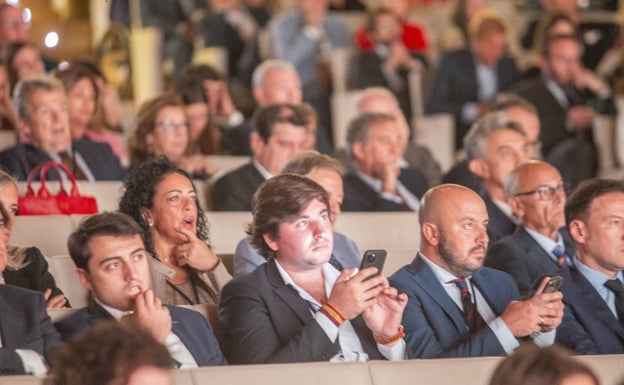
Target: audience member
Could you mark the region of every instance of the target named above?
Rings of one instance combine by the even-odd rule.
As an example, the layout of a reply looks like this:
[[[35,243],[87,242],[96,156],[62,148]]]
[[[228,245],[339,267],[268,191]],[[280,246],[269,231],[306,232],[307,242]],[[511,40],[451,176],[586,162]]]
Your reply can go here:
[[[149,256],[142,239],[142,229],[127,215],[116,212],[93,215],[82,221],[75,232],[70,235],[68,242],[69,253],[77,268],[76,272],[82,285],[90,291],[96,300],[93,304],[80,310],[55,324],[64,341],[104,320],[122,320],[127,319],[135,323],[147,331],[159,342],[165,345],[179,368],[183,369],[201,366],[225,365],[218,343],[208,322],[201,314],[193,310],[163,304],[150,288],[150,271],[148,263]]]
[[[120,162],[107,144],[82,139],[72,141],[71,136],[66,94],[62,84],[56,79],[46,76],[27,79],[19,83],[14,91],[14,102],[20,130],[30,143],[18,144],[0,153],[0,162],[20,181],[26,180],[30,171],[38,164],[52,160],[64,163],[73,173],[76,179],[97,180],[121,180],[123,172]],[[57,173],[52,169],[46,177],[50,179],[57,179]]]
[[[500,15],[493,10],[485,9],[476,14],[472,19],[469,26],[470,36],[470,43],[468,48],[443,54],[433,77],[425,105],[426,113],[451,113],[455,120],[455,145],[458,150],[461,146],[462,141],[472,123],[489,111],[489,106],[494,100],[497,93],[507,89],[518,80],[519,76],[513,59],[505,54],[505,49],[507,42],[508,27]]]
[[[315,151],[304,151],[289,161],[282,171],[283,175],[290,173],[308,177],[325,189],[328,195],[330,206],[331,222],[335,223],[341,211],[341,206],[344,196],[342,178],[345,170],[339,161],[326,155],[322,155]],[[333,231],[333,251],[329,262],[340,272],[345,268],[354,268],[359,266],[361,261],[358,249],[354,242],[343,234]],[[236,276],[253,271],[257,267],[266,262],[265,258],[259,254],[258,250],[251,246],[249,239],[244,238],[237,246],[234,258],[234,275]]]
[[[2,52],[3,59],[8,63],[8,71],[12,91],[18,82],[27,78],[43,75],[46,71],[40,50],[34,43],[28,42],[15,42],[4,46]]]
[[[469,24],[474,15],[486,7],[485,0],[455,0],[450,13],[450,21],[452,26],[443,30],[440,35],[438,44],[441,51],[446,52],[457,50],[464,48],[468,45],[469,39]]]
[[[440,185],[425,193],[419,215],[421,230],[421,249],[412,263],[402,268],[390,277],[391,286],[408,295],[408,303],[403,316],[407,344],[413,358],[494,356],[512,352],[519,344],[519,338],[531,337],[538,345],[549,345],[554,342],[555,330],[560,323],[563,315],[562,295],[558,292],[541,293],[548,279],[543,280],[535,296],[523,301],[518,301],[520,297],[514,279],[505,273],[482,266],[488,243],[488,215],[484,202],[474,191],[459,185]]]
[[[493,112],[483,117],[476,122],[466,136],[465,143],[469,170],[481,180],[482,188],[478,193],[484,201],[488,212],[489,222],[487,229],[489,240],[492,244],[504,236],[511,234],[514,230],[518,221],[505,199],[504,188],[505,177],[515,168],[522,163],[530,159],[531,154],[524,131],[517,122],[510,120],[506,112]]]
[[[205,215],[198,201],[196,189],[188,174],[174,165],[163,156],[132,169],[124,182],[124,191],[119,204],[120,211],[130,215],[142,228],[146,251],[153,257],[149,259],[152,272],[152,287],[157,297],[170,304],[218,303],[219,293],[222,287],[231,277],[221,262],[208,245],[208,228]]]
[[[250,135],[250,142],[253,154],[251,162],[223,176],[216,181],[212,190],[212,211],[250,211],[253,194],[263,181],[279,173],[289,160],[303,150],[306,143],[307,129],[307,123],[303,117],[299,108],[291,104],[277,103],[261,107],[254,116],[255,126]]]
[[[5,131],[13,131],[17,137],[18,133],[18,128],[16,120],[16,117],[11,96],[11,86],[8,74],[8,66],[4,61],[0,61],[0,130]]]
[[[558,168],[564,180],[573,187],[583,180],[594,176],[597,167],[596,150],[592,141],[592,125],[595,114],[615,114],[615,108],[608,85],[595,74],[582,66],[580,60],[582,47],[575,36],[554,36],[546,41],[542,52],[541,67],[542,76],[534,79],[529,79],[517,85],[517,93],[533,102],[537,108],[542,130],[540,135],[545,159]]]
[[[224,287],[219,312],[223,333],[224,351],[230,363],[238,364],[280,362],[335,361],[364,361],[376,359],[400,360],[406,358],[402,327],[399,322],[408,298],[389,287],[387,279],[373,268],[344,270],[339,272],[329,264],[333,246],[332,228],[329,199],[325,190],[310,179],[299,175],[283,174],[272,178],[262,184],[254,196],[253,220],[248,229],[250,241],[269,261],[249,274],[235,278]]]
[[[526,384],[537,385],[600,385],[600,381],[596,375],[589,367],[574,358],[570,352],[558,346],[546,347],[542,348],[526,342],[511,355],[503,360],[497,367],[488,385],[522,385]]]
[[[138,326],[131,323],[110,321],[100,322],[89,330],[81,334],[59,349],[54,358],[54,365],[43,385],[139,385],[143,384],[160,385],[172,385],[170,370],[174,362],[165,346],[155,339],[149,332]]]
[[[403,168],[399,167],[399,161],[401,157],[401,131],[400,124],[393,116],[380,113],[362,113],[352,120],[348,127],[347,139],[354,162],[355,170],[347,173],[343,178],[345,198],[343,204],[343,210],[350,211],[417,211],[419,206],[418,201],[427,188],[427,180],[421,172],[411,167]]]
[[[621,245],[624,232],[624,182],[613,180],[593,179],[582,182],[570,196],[565,207],[566,224],[577,251],[572,267],[552,274],[562,276],[564,280],[561,289],[564,297],[565,311],[563,322],[557,333],[557,342],[573,350],[578,354],[624,354],[624,302],[622,285],[624,264]]]
[[[522,297],[531,295],[535,284],[541,277],[571,263],[571,258],[577,253],[565,225],[564,205],[567,199],[562,179],[557,169],[545,162],[537,161],[530,161],[520,165],[508,174],[504,181],[505,197],[515,216],[520,222],[512,234],[504,237],[489,247],[486,257],[485,265],[508,273],[515,279]]]

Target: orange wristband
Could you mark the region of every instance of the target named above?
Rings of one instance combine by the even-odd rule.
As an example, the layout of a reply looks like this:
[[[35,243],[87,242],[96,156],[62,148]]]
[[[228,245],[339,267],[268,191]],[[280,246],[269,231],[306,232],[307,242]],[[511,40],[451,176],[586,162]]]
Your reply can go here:
[[[397,341],[405,336],[405,333],[403,325],[399,325],[397,334],[393,336],[389,337],[383,337],[378,335],[374,335],[374,339],[378,344],[385,345],[393,343]]]

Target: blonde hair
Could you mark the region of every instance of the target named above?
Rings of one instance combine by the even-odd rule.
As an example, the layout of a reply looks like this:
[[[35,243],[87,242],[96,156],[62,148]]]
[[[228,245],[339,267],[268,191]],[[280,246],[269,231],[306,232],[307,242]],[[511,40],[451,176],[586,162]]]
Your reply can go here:
[[[14,245],[7,245],[7,268],[11,270],[18,270],[24,268],[27,264],[25,261],[26,252],[27,248],[25,247]],[[0,191],[10,184],[14,185],[17,188],[18,187],[16,178],[15,178],[4,169],[0,167]],[[10,224],[5,223],[4,226],[8,226]],[[0,204],[4,204],[1,201]]]

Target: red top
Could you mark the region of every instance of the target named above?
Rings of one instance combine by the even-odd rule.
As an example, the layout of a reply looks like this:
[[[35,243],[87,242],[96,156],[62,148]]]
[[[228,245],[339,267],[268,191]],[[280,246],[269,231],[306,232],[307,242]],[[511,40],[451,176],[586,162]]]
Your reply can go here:
[[[415,51],[424,52],[428,50],[428,43],[424,31],[419,25],[404,23],[403,28],[402,40],[408,50]],[[356,31],[356,43],[359,48],[364,51],[369,51],[374,49],[366,28],[363,27]]]

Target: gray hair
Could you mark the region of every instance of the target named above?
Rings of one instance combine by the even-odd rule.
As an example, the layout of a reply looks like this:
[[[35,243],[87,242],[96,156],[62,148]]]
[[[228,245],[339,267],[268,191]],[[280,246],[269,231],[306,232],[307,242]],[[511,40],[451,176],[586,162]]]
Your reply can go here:
[[[17,83],[13,95],[14,108],[18,118],[26,121],[30,121],[30,115],[31,111],[29,110],[28,97],[33,93],[39,91],[49,92],[56,91],[66,96],[66,93],[63,84],[56,78],[46,75],[42,75],[23,80]]]
[[[537,110],[535,106],[530,102],[526,99],[516,94],[503,92],[498,94],[494,102],[490,107],[490,112],[501,111],[506,111],[512,108],[516,107],[521,108],[537,116]]]
[[[255,88],[261,87],[263,86],[267,76],[271,71],[278,70],[286,70],[291,71],[297,74],[295,67],[289,62],[284,60],[274,59],[266,60],[257,66],[253,73],[252,78],[252,87]]]
[[[464,147],[466,151],[468,160],[477,159],[484,159],[487,154],[487,143],[491,135],[495,132],[501,130],[512,130],[526,137],[526,135],[519,123],[509,119],[506,112],[502,111],[489,113],[478,120],[472,125],[469,131],[464,138]]]
[[[359,114],[349,123],[347,131],[347,141],[350,147],[356,142],[361,142],[366,143],[368,139],[371,127],[375,124],[383,122],[395,122],[396,120],[392,115],[381,113],[376,113],[364,112]]]
[[[384,87],[377,86],[375,87],[370,87],[365,89],[361,91],[360,96],[357,103],[357,110],[361,112],[362,108],[361,106],[367,98],[378,96],[384,97],[394,102],[398,108],[399,105],[398,100],[391,91]]]

